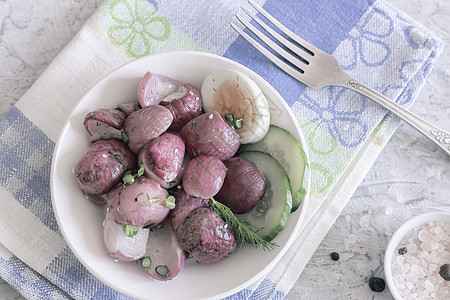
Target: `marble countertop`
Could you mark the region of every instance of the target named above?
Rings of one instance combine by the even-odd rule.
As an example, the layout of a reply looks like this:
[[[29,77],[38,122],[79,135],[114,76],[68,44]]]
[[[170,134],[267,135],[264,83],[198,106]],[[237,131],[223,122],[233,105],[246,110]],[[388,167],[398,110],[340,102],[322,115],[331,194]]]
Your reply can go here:
[[[384,250],[392,234],[399,225],[411,217],[427,211],[440,210],[450,211],[450,158],[407,124],[401,123],[398,129],[312,257],[296,284],[288,295],[286,299],[393,299],[388,289],[380,293],[372,292],[367,284],[372,276],[383,277]],[[0,120],[8,112],[76,33],[102,0],[48,0],[44,1],[2,0],[0,4],[0,96]],[[444,129],[450,130],[450,47],[446,46],[411,110],[415,113]],[[421,22],[434,31],[449,45],[450,41],[450,2],[446,0],[386,0]],[[23,299],[23,297],[0,278],[0,299]],[[331,252],[340,252],[340,261],[333,261],[330,257]]]

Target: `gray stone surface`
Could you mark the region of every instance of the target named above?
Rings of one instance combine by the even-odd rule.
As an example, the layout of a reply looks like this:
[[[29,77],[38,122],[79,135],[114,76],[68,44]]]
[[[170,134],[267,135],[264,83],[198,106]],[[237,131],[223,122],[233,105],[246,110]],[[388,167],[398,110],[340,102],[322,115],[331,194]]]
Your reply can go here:
[[[409,126],[402,123],[387,146],[383,151],[332,228],[322,242],[287,298],[292,299],[393,299],[388,289],[381,293],[373,293],[368,286],[368,280],[372,275],[383,277],[384,250],[392,234],[401,223],[413,216],[427,211],[438,210],[450,211],[450,158]],[[54,0],[38,1],[16,0],[0,0],[0,89],[0,120],[8,112],[76,33],[85,21],[102,1],[98,0]],[[411,110],[417,114],[445,129],[450,130],[450,49],[446,47]],[[450,0],[388,0],[393,4],[435,31],[446,43],[450,45]],[[23,299],[20,294],[0,278],[0,299]],[[334,251],[339,252],[342,258],[338,261],[331,261],[329,254]]]

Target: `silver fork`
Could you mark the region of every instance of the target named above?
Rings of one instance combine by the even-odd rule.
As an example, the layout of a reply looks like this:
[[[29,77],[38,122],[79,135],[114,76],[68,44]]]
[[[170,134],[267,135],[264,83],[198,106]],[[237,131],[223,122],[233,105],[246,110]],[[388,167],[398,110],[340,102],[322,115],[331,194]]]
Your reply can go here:
[[[239,27],[232,23],[231,26],[243,37],[258,50],[284,71],[299,81],[313,88],[318,89],[332,85],[345,87],[357,92],[373,100],[399,117],[430,139],[450,155],[450,133],[446,132],[407,110],[376,91],[355,80],[343,71],[335,57],[313,46],[295,34],[283,25],[252,0],[247,1],[263,16],[282,32],[297,44],[293,43],[281,35],[245,8],[241,7],[244,12],[268,33],[280,43],[294,53],[297,57],[294,56],[259,30],[249,22],[236,13],[236,18],[256,36],[286,61],[284,61],[258,42]],[[286,63],[287,60],[290,64]]]

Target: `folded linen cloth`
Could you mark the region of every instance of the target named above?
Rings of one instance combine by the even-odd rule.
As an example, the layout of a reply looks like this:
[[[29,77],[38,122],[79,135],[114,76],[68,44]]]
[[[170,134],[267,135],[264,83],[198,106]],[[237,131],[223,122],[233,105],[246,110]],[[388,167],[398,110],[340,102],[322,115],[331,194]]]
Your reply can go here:
[[[310,199],[304,224],[297,239],[276,267],[256,283],[228,298],[233,299],[281,299],[288,293],[312,255],[395,130],[398,120],[371,101],[343,88],[331,87],[319,90],[310,89],[286,75],[255,50],[232,30],[229,24],[241,5],[249,7],[245,1],[195,1],[179,0],[175,6],[173,1],[107,0],[97,10],[80,31],[7,115],[0,125],[0,275],[29,299],[94,298],[103,299],[128,298],[100,282],[84,268],[71,252],[60,233],[52,210],[49,179],[52,154],[61,128],[72,109],[95,82],[114,69],[136,58],[159,52],[179,50],[205,51],[224,56],[243,64],[262,76],[284,97],[298,119],[307,141],[310,156],[311,178]],[[257,2],[288,27],[314,45],[335,56],[349,74],[381,92],[401,105],[410,106],[421,88],[443,46],[439,38],[405,14],[381,0],[322,0],[314,1],[262,0]]]

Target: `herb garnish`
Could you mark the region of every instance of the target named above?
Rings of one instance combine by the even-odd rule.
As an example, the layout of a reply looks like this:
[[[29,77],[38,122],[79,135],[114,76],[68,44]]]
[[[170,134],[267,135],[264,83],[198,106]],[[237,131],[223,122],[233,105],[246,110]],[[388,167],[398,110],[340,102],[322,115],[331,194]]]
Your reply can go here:
[[[123,180],[124,184],[126,184],[130,185],[134,183],[135,178],[132,174],[130,170],[129,169],[126,173],[125,171],[123,178],[122,176],[122,182]]]
[[[150,267],[152,262],[150,257],[146,256],[148,257],[143,257],[141,261],[142,266],[145,268],[149,268]]]
[[[164,201],[164,205],[168,208],[170,209],[174,209],[176,205],[175,206],[175,201],[176,201],[175,197],[171,195],[169,195],[166,197],[164,197],[160,195],[158,195],[152,198],[148,195],[150,194],[146,194],[147,198],[147,201],[144,201],[139,204],[143,207],[148,207],[152,205],[155,201],[160,201],[160,200]]]
[[[192,149],[193,156],[195,157],[200,156],[200,149]]]
[[[236,130],[241,128],[243,124],[243,119],[241,118],[237,118],[236,120],[233,114],[225,114],[224,117],[225,120],[229,125],[232,129]]]
[[[243,119],[241,118],[239,118],[235,120],[234,125],[237,129],[240,129],[241,128],[243,124]]]
[[[129,185],[130,185],[134,183],[136,177],[141,177],[144,173],[144,165],[142,162],[138,171],[135,175],[132,175],[132,172],[129,170],[125,172],[122,178],[123,183],[120,192],[119,190],[119,194],[117,206],[117,212],[121,214],[124,218],[125,220],[127,219],[123,212],[120,209],[120,200],[122,193],[128,184]],[[136,198],[140,196],[142,194],[139,194]],[[139,181],[140,185],[141,181]],[[125,228],[124,226],[124,230],[126,230]],[[132,237],[135,235],[131,236]]]
[[[165,206],[169,208],[170,209],[174,209],[175,207],[175,197],[171,195],[169,195],[169,196],[165,198]]]
[[[124,158],[122,154],[123,153],[117,152],[119,153],[116,153],[112,150],[108,150],[108,154],[113,158],[119,163],[123,163],[125,159]]]
[[[263,250],[270,250],[277,246],[277,244],[266,240],[257,233],[264,229],[262,229],[250,224],[246,221],[239,220],[229,208],[225,205],[211,198],[210,207],[211,210],[219,215],[231,228],[237,239],[241,241],[242,245],[244,243],[250,244],[248,245],[255,247],[261,246]]]
[[[126,132],[122,131],[121,134],[122,140],[126,143],[128,144],[129,142],[129,138]]]
[[[136,177],[140,177],[144,174],[145,170],[144,167],[144,163],[142,163],[141,162],[140,167],[137,173],[133,175],[131,171],[129,170],[123,174],[122,180],[124,183],[124,185],[128,184],[129,185],[133,184],[135,180]]]
[[[181,157],[178,153],[175,153],[177,157],[180,164],[182,164],[183,163],[183,159]]]
[[[126,236],[132,238],[137,234],[139,230],[139,226],[135,225],[127,224],[123,226],[124,231]]]
[[[150,231],[151,231],[163,228],[166,225],[163,223],[159,223],[155,224],[152,224],[144,227],[150,229]]]
[[[158,275],[165,277],[169,276],[170,272],[169,268],[165,265],[160,265],[156,267],[155,270]]]
[[[193,134],[193,137],[192,142],[193,142],[197,141],[200,137],[200,136],[197,132]]]

